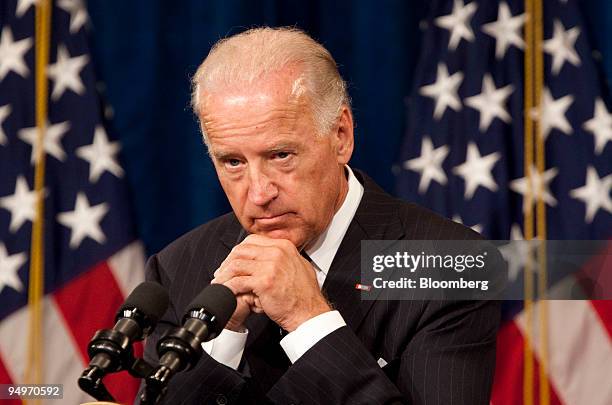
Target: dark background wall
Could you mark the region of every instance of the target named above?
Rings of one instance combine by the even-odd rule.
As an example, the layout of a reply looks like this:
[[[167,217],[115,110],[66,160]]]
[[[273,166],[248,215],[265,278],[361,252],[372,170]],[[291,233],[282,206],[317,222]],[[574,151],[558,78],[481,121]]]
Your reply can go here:
[[[90,1],[88,5],[92,26],[92,45],[98,76],[105,84],[105,98],[112,111],[112,130],[123,143],[123,161],[131,186],[138,229],[149,253],[153,253],[181,234],[229,209],[201,140],[197,123],[189,107],[190,86],[189,79],[214,42],[223,37],[259,25],[293,25],[305,30],[329,49],[340,66],[341,73],[348,82],[356,121],[356,149],[351,165],[366,171],[388,191],[393,192],[395,180],[391,169],[397,161],[405,127],[405,102],[412,89],[414,69],[421,52],[422,21],[436,1],[401,0],[369,1],[195,0],[170,1],[156,0],[108,1]],[[612,78],[612,4],[610,0],[579,0],[579,4],[587,25],[587,35],[604,78]]]

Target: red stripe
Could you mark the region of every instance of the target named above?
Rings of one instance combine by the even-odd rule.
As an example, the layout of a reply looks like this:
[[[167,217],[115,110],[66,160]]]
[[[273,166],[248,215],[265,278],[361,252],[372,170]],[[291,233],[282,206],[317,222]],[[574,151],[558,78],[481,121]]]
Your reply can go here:
[[[491,402],[495,405],[503,405],[507,404],[522,405],[523,403],[522,387],[523,383],[523,363],[524,359],[523,350],[523,339],[520,331],[514,321],[510,321],[503,325],[499,332],[497,338],[497,354],[496,367]]]
[[[595,310],[602,322],[602,326],[606,329],[611,340],[612,345],[612,300],[597,300],[595,301],[590,301]]]
[[[88,362],[87,349],[87,344],[96,330],[106,328],[112,328],[114,324],[114,317],[117,310],[123,302],[122,294],[107,264],[103,262],[66,285],[54,294],[57,303],[75,339],[84,362]]]
[[[87,344],[97,329],[113,328],[115,313],[124,300],[118,284],[106,262],[103,262],[69,283],[54,294],[58,306],[74,338],[85,365],[89,360],[87,353]],[[122,403],[132,403],[139,385],[138,381],[125,373],[119,374],[105,378],[105,385],[117,400]]]
[[[10,376],[1,359],[0,360],[0,384],[12,384],[13,382]],[[21,405],[22,401],[18,399],[12,400],[0,400],[0,402],[4,405]]]
[[[612,268],[612,241],[608,241],[607,245],[600,254],[595,256],[584,265],[577,276],[579,282],[588,282],[595,285],[600,295],[607,299],[611,298],[612,284],[612,271],[607,270]],[[612,340],[612,301],[608,300],[593,300],[591,303],[602,322],[602,325]]]
[[[495,405],[523,405],[523,397],[524,339],[520,331],[515,322],[508,322],[500,329],[497,339],[497,355],[496,366],[491,403]],[[534,357],[534,405],[540,404],[538,395],[539,389],[539,362]],[[553,386],[549,384],[550,400],[550,405],[563,405],[558,396]]]

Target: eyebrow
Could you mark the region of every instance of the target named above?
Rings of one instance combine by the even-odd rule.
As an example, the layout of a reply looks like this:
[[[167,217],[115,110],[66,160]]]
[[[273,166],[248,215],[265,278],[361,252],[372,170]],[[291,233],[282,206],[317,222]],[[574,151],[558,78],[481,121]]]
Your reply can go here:
[[[230,157],[235,156],[235,153],[228,152],[222,151],[214,151],[211,153],[214,158],[218,160],[224,160]]]
[[[290,149],[294,149],[292,150],[298,149],[298,143],[294,142],[284,142],[271,146],[272,147],[266,149],[264,153],[272,153],[280,151]]]
[[[267,148],[263,151],[263,154],[269,154],[281,151],[288,150],[294,150],[298,149],[299,144],[296,142],[281,142],[271,146]],[[227,159],[229,158],[233,158],[239,155],[239,153],[221,150],[217,150],[212,152],[212,154],[216,159],[221,160]]]

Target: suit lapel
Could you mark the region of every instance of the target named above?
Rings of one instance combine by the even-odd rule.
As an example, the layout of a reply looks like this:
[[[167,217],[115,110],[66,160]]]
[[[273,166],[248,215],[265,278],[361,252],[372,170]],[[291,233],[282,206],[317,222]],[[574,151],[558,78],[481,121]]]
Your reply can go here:
[[[323,287],[324,294],[331,302],[335,309],[339,310],[349,327],[355,331],[360,325],[374,300],[361,300],[361,291],[356,289],[356,285],[361,279],[361,241],[378,239],[393,240],[401,239],[404,235],[402,226],[397,211],[398,203],[367,176],[358,170],[354,170],[355,175],[364,186],[364,192],[361,202],[333,261]]]

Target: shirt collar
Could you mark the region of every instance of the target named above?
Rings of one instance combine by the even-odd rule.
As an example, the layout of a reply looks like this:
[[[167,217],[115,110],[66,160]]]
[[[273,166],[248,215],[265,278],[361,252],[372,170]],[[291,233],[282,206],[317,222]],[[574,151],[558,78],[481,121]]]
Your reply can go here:
[[[364,192],[364,188],[357,179],[350,167],[347,164],[345,167],[348,174],[348,192],[341,206],[335,214],[327,228],[317,239],[313,245],[306,252],[316,267],[326,275],[348,228],[356,212]]]

